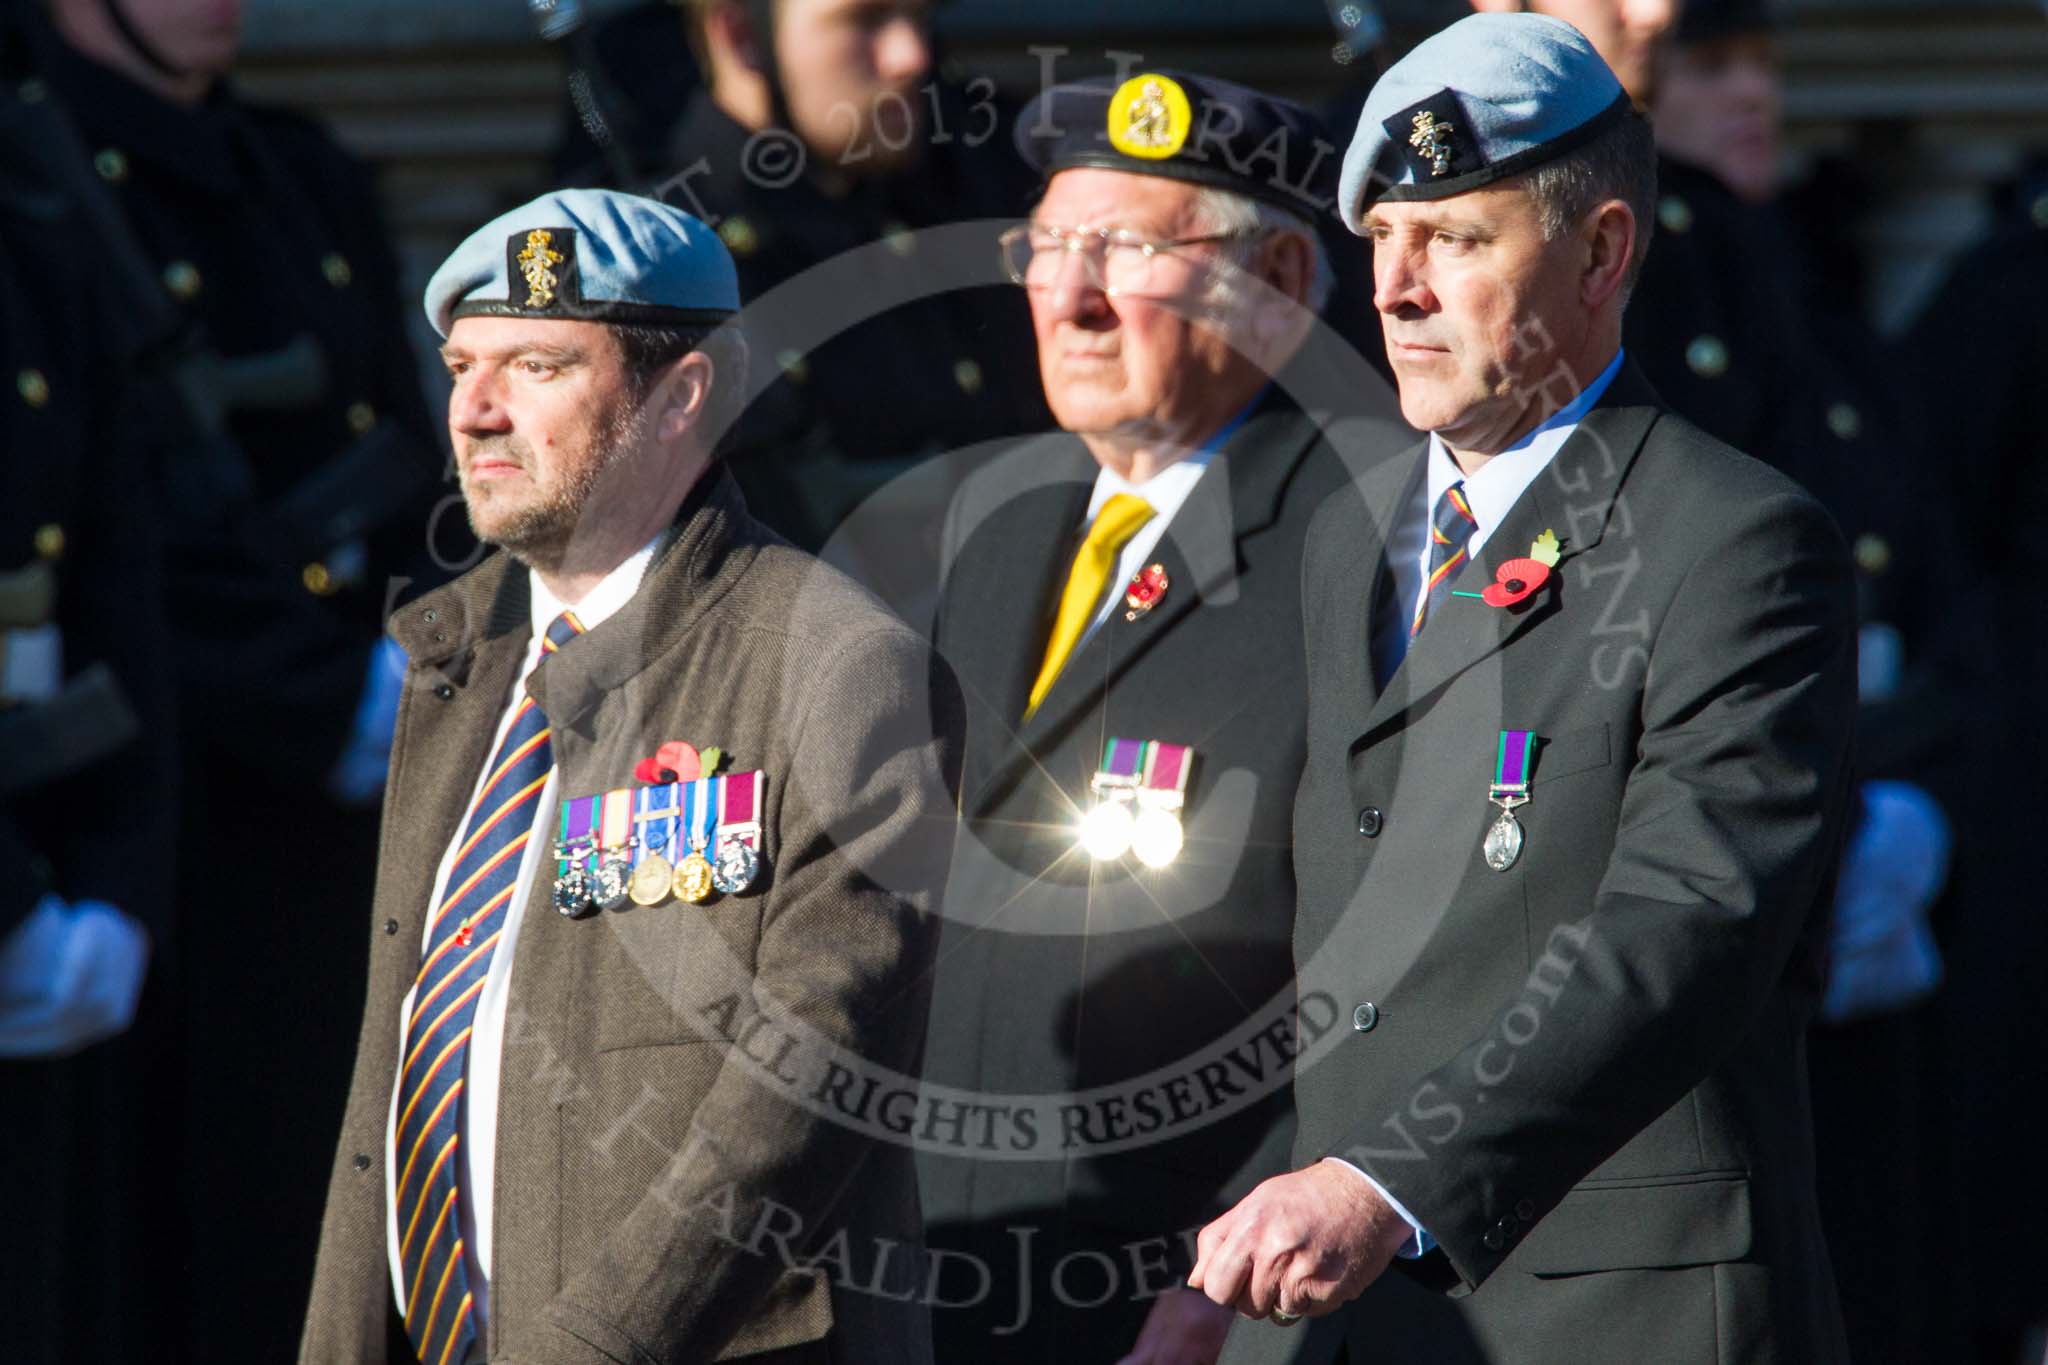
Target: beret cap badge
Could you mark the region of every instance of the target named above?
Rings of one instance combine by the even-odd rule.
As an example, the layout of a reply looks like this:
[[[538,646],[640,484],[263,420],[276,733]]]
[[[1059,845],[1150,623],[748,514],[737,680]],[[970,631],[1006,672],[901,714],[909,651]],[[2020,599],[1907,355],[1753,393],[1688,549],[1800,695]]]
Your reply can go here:
[[[532,229],[526,235],[525,247],[518,253],[517,260],[529,292],[525,305],[529,308],[545,308],[554,301],[557,278],[551,267],[564,261],[564,255],[550,246],[554,235],[546,229]]]
[[[1456,126],[1448,121],[1439,122],[1433,111],[1424,109],[1412,117],[1409,144],[1429,160],[1432,176],[1441,176],[1449,172],[1452,164],[1452,135]]]
[[[1192,108],[1184,88],[1169,76],[1147,72],[1126,80],[1110,99],[1107,114],[1107,133],[1112,146],[1127,156],[1144,160],[1158,160],[1172,157],[1184,147],[1192,124]]]

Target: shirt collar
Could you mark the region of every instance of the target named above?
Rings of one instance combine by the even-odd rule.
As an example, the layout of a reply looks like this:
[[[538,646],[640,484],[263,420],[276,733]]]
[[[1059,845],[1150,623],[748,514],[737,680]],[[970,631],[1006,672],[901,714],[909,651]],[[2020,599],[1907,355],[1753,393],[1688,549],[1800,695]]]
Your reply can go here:
[[[1265,398],[1270,381],[1240,410],[1197,448],[1144,481],[1134,483],[1106,466],[1099,470],[1083,524],[1091,524],[1109,498],[1118,493],[1130,493],[1144,498],[1154,509],[1156,520],[1163,524],[1170,520],[1225,442],[1247,421]]]
[[[1504,518],[1525,489],[1548,465],[1585,416],[1606,392],[1623,364],[1625,350],[1619,350],[1603,371],[1572,400],[1521,439],[1492,458],[1476,474],[1463,475],[1439,435],[1430,433],[1425,514],[1430,514],[1451,484],[1460,483],[1480,529],[1489,530]]]
[[[636,593],[661,541],[658,535],[608,573],[573,609],[585,631],[592,630],[621,609]],[[531,624],[536,640],[558,616],[571,608],[555,597],[536,573],[529,569]]]

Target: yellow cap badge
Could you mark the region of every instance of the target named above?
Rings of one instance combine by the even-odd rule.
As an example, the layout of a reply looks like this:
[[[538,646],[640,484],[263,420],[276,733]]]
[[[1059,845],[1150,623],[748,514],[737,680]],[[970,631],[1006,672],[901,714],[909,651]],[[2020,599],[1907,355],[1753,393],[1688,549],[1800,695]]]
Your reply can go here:
[[[545,307],[552,303],[558,280],[551,267],[564,261],[563,255],[549,246],[553,234],[546,230],[536,229],[528,233],[524,249],[518,255],[517,260],[529,289],[526,307],[531,308]]]
[[[1186,142],[1192,123],[1191,107],[1184,89],[1167,75],[1139,74],[1122,83],[1113,96],[1108,107],[1107,132],[1111,144],[1126,156],[1148,160],[1162,160],[1176,155]]]

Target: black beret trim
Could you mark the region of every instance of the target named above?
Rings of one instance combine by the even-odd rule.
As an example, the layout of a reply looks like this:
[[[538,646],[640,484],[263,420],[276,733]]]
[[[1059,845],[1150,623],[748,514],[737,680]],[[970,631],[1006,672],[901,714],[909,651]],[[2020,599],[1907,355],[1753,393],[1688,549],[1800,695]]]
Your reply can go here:
[[[1317,215],[1331,209],[1333,202],[1303,195],[1293,186],[1271,184],[1269,179],[1244,176],[1209,162],[1179,156],[1158,160],[1132,159],[1110,149],[1080,151],[1061,155],[1042,167],[1045,179],[1062,170],[1082,168],[1106,169],[1157,177],[1221,189],[1258,199],[1313,221]]]
[[[572,320],[624,325],[667,326],[714,326],[733,316],[734,310],[710,308],[684,308],[619,301],[581,301],[573,305],[565,305],[558,297],[557,302],[544,308],[530,309],[512,301],[468,298],[454,305],[450,311],[450,321],[470,316],[500,316],[555,320]]]
[[[1635,116],[1634,105],[1624,91],[1606,109],[1576,127],[1547,141],[1486,165],[1478,170],[1424,183],[1406,183],[1391,185],[1377,195],[1367,193],[1358,203],[1359,212],[1376,202],[1413,202],[1438,200],[1477,189],[1571,153],[1628,117]]]

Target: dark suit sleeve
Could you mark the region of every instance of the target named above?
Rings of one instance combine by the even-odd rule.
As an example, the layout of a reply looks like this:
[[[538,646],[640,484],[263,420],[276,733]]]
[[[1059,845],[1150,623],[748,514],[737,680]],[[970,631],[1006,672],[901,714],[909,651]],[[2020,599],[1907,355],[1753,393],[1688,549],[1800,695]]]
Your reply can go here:
[[[826,1048],[840,1064],[912,1076],[924,1030],[937,898],[952,847],[959,736],[958,699],[922,641],[891,627],[817,660],[770,844],[776,858],[750,991],[726,1029],[741,1038],[760,1020],[806,1039],[792,1066],[809,1078],[801,1093],[814,1096]],[[876,1138],[792,1102],[730,1051],[692,1124],[690,1143],[587,1265],[565,1267],[566,1285],[547,1313],[559,1333],[536,1358],[553,1362],[710,1360],[782,1288],[787,1247],[799,1254],[827,1239],[876,1161],[908,1153],[881,1153]],[[906,1165],[899,1181],[908,1202],[896,1227],[915,1237],[914,1189]],[[789,1240],[748,1245],[748,1231],[765,1218]]]
[[[1694,1087],[1747,1037],[1823,919],[1826,889],[1842,826],[1855,699],[1853,597],[1847,557],[1831,521],[1805,496],[1788,493],[1750,503],[1687,572],[1651,646],[1641,700],[1642,739],[1624,792],[1614,849],[1594,903],[1551,934],[1545,955],[1485,1033],[1405,1091],[1405,1113],[1367,1115],[1331,1152],[1370,1171],[1435,1235],[1465,1284],[1484,1282],[1526,1231],[1597,1165]]]

